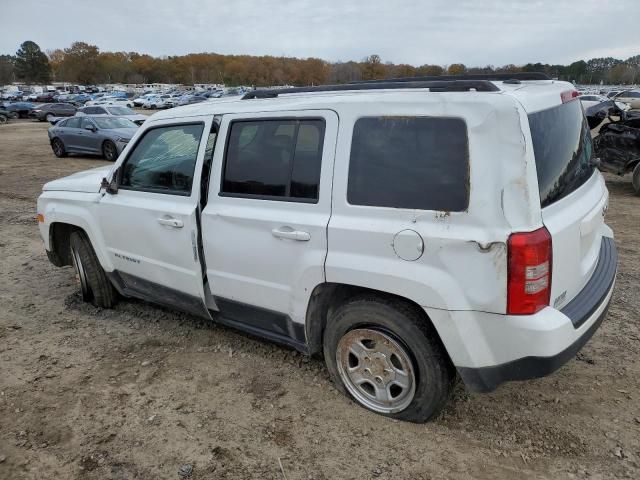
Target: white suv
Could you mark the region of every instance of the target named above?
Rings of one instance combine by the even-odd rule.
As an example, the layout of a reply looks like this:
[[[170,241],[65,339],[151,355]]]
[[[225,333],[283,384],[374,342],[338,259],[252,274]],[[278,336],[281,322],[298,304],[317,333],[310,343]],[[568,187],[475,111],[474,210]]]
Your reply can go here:
[[[49,258],[57,266],[74,265],[85,300],[101,307],[111,307],[119,296],[141,298],[190,312],[293,347],[309,355],[322,353],[336,387],[370,410],[399,419],[422,422],[437,414],[447,401],[457,372],[471,391],[489,391],[506,381],[533,378],[551,373],[575,355],[603,321],[612,294],[617,259],[612,230],[603,223],[609,197],[603,178],[593,166],[590,134],[572,84],[524,76],[519,79],[428,79],[250,92],[241,99],[196,104],[154,114],[143,124],[113,166],[82,172],[46,184],[37,204],[40,229]]]

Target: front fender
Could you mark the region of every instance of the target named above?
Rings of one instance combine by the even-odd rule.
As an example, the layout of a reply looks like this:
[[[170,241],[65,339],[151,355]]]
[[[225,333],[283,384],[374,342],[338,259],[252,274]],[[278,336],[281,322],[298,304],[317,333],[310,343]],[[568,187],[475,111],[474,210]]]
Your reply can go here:
[[[98,259],[103,269],[108,272],[113,271],[114,267],[109,257],[105,255],[106,247],[96,215],[97,206],[101,195],[96,193],[64,192],[53,191],[43,193],[38,200],[38,214],[42,215],[44,219],[39,225],[42,238],[46,249],[51,251],[50,233],[53,223],[62,223],[75,226],[83,230],[87,235],[92,245]]]

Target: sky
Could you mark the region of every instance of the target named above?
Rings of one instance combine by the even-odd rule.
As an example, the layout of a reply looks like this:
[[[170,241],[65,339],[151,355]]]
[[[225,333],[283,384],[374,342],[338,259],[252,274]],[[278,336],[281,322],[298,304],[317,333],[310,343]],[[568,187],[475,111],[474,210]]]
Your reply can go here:
[[[447,65],[454,63],[476,66],[534,63],[567,64],[577,60],[603,56],[611,56],[624,59],[640,53],[640,0],[271,0],[55,0],[0,0],[0,17],[4,19],[0,39],[0,54],[13,54],[24,40],[34,40],[44,51],[67,47],[76,40],[97,45],[101,51],[134,51],[159,56],[206,52],[233,54],[316,57],[331,61],[360,60],[371,54],[378,54],[384,62]]]

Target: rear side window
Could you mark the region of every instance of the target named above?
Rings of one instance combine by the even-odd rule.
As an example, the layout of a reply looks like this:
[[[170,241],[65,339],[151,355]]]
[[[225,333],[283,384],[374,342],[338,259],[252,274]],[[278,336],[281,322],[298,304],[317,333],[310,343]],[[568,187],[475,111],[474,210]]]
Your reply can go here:
[[[347,198],[350,204],[357,205],[427,210],[464,211],[469,207],[469,160],[467,130],[466,123],[460,118],[408,117],[367,117],[355,121],[350,160]]]
[[[224,166],[221,193],[230,196],[254,197],[277,200],[316,202],[318,198],[323,145],[324,141],[325,123],[323,119],[268,119],[270,120],[241,121],[233,122],[230,127]]]
[[[541,204],[543,208],[567,196],[586,182],[591,176],[595,168],[591,161],[593,152],[590,133],[580,102],[574,100],[558,106],[528,115],[535,157]]]

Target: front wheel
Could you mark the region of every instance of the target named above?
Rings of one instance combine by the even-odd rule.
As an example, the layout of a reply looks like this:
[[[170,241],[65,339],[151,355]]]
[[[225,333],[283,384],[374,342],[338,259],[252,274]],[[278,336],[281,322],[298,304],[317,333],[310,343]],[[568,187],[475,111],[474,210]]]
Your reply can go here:
[[[640,196],[640,163],[638,163],[635,167],[633,172],[632,183],[634,190],[635,194],[639,196]]]
[[[72,263],[81,288],[82,297],[85,302],[91,303],[95,306],[105,308],[111,308],[116,302],[117,297],[115,289],[107,277],[99,262],[91,244],[85,233],[77,230],[70,235],[70,250]]]
[[[350,301],[338,308],[330,318],[324,334],[324,356],[331,378],[338,389],[366,408],[380,414],[401,420],[422,423],[437,415],[447,402],[454,385],[455,371],[436,333],[418,309],[399,300],[365,296]]]
[[[52,149],[57,158],[67,157],[67,153],[63,141],[58,138],[54,138],[51,143]]]
[[[112,142],[108,140],[104,142],[102,150],[103,150],[103,155],[106,160],[110,161],[114,161],[116,160],[118,155],[116,145]]]

